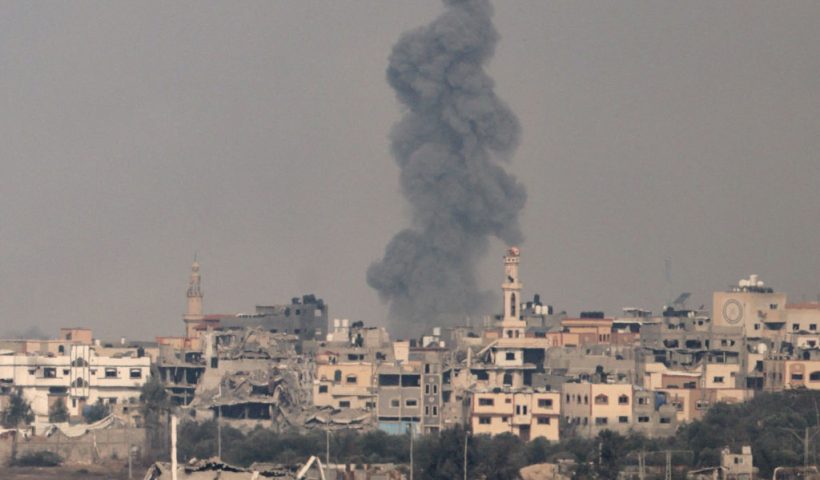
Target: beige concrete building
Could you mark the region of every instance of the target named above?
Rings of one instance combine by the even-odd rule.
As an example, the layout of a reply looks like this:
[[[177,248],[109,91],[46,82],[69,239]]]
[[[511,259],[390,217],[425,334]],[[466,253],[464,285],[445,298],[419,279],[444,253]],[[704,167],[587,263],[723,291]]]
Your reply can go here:
[[[375,405],[376,390],[375,385],[375,365],[370,362],[355,362],[321,363],[317,359],[316,372],[313,388],[313,404],[319,406],[330,406],[338,408],[374,409]]]
[[[498,389],[490,391],[477,390],[472,393],[471,403],[470,424],[474,434],[482,434],[497,435],[503,433],[511,433],[526,441],[540,437],[553,441],[559,441],[559,423],[561,411],[561,401],[559,392],[546,392],[527,389]]]
[[[731,404],[744,402],[752,398],[754,391],[747,389],[734,389],[674,388],[663,388],[658,390],[666,394],[669,402],[675,409],[678,424],[690,422],[702,419],[708,409],[716,403],[727,403]]]
[[[820,360],[769,359],[764,361],[764,390],[769,391],[778,391],[794,389],[820,390]]]
[[[714,292],[713,297],[713,325],[719,327],[742,327],[743,335],[750,338],[781,338],[786,332],[786,294],[775,292],[764,284],[756,275],[751,275],[749,279],[739,280],[738,285],[725,292]]]
[[[565,383],[562,387],[562,415],[570,425],[574,425],[579,434],[587,436],[596,436],[599,432],[607,429],[622,432],[628,431],[633,421],[633,386],[629,384],[596,384],[585,382],[579,383]]]

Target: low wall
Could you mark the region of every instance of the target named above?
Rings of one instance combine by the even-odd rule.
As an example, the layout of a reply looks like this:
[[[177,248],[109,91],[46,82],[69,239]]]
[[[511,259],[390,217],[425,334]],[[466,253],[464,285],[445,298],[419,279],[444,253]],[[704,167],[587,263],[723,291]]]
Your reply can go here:
[[[68,463],[90,464],[109,459],[127,459],[130,446],[136,447],[135,459],[141,459],[145,449],[146,433],[145,429],[139,428],[111,428],[92,431],[78,437],[68,437],[58,430],[48,437],[42,436],[35,436],[27,438],[11,435],[0,437],[0,464],[8,465],[14,455],[18,458],[29,453],[48,451],[56,453]]]

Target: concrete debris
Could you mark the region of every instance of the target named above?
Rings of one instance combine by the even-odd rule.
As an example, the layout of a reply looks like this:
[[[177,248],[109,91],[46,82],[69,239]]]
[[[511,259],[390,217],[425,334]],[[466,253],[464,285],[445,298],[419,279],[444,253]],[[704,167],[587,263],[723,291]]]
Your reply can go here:
[[[326,407],[305,415],[304,422],[305,427],[310,428],[314,426],[337,426],[349,428],[358,428],[370,425],[373,414],[368,411],[360,409],[335,409]]]
[[[52,435],[57,431],[62,432],[66,437],[73,438],[79,437],[91,431],[111,428],[126,427],[128,422],[112,414],[96,422],[89,424],[83,424],[71,425],[67,422],[51,424],[44,429],[43,436],[48,437]]]
[[[178,477],[188,480],[252,480],[256,480],[264,478],[295,479],[295,469],[280,465],[264,464],[255,464],[248,468],[237,467],[220,461],[216,459],[200,460],[193,459],[188,464],[179,466],[177,470]],[[171,464],[166,462],[157,462],[149,468],[143,480],[170,480],[172,477]]]

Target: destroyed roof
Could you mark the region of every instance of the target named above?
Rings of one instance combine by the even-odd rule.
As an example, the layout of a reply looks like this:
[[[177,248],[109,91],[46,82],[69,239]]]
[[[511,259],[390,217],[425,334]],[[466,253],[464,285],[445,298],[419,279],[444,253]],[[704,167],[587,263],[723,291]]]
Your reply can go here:
[[[344,425],[359,424],[365,422],[372,417],[372,413],[365,410],[348,408],[349,409],[342,409],[324,408],[306,416],[305,421],[306,425],[313,423],[325,425]]]
[[[85,424],[71,425],[66,422],[52,424],[47,427],[44,432],[44,436],[48,437],[58,431],[67,437],[72,438],[79,437],[89,432],[93,431],[125,426],[126,422],[112,413],[106,417],[96,422],[89,424]]]

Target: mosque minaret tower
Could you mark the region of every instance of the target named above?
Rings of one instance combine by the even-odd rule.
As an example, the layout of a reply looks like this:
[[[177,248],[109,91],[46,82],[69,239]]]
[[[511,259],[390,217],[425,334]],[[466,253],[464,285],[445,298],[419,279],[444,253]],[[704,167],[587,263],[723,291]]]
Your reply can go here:
[[[201,288],[200,264],[195,259],[193,263],[187,293],[187,310],[183,317],[185,324],[187,338],[193,338],[196,334],[195,327],[201,324],[204,319],[203,310],[203,294]]]
[[[502,287],[504,302],[504,307],[501,325],[503,338],[524,338],[526,327],[526,323],[523,319],[520,311],[521,291],[523,286],[519,279],[520,250],[516,247],[511,247],[504,256],[505,274],[505,280]]]

